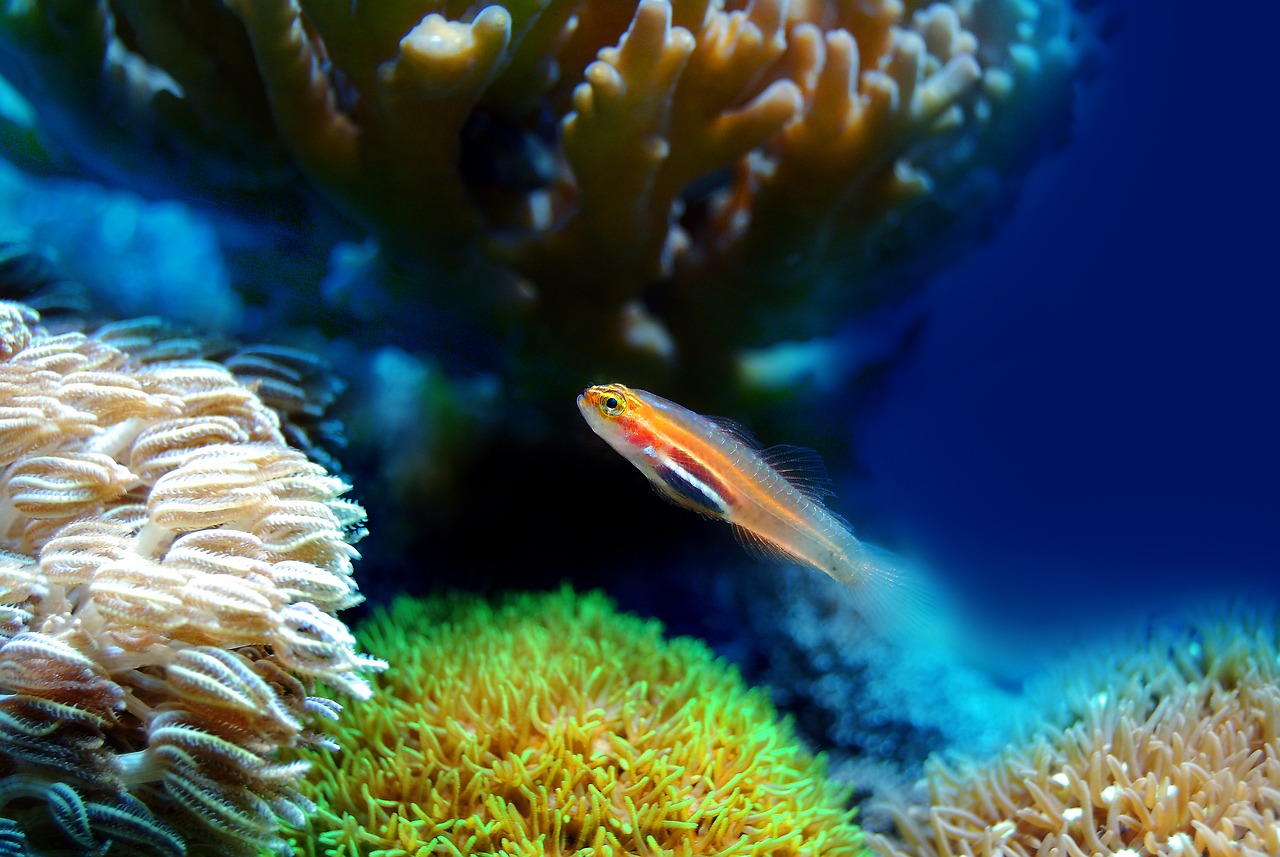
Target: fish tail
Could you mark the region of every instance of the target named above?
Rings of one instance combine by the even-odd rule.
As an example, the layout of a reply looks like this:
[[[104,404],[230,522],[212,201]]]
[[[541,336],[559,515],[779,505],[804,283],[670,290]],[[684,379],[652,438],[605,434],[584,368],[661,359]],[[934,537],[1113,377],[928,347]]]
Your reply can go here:
[[[872,630],[882,636],[894,640],[941,641],[949,636],[948,614],[941,588],[902,557],[888,550],[859,541],[849,552],[848,576],[840,576],[853,590],[856,596],[855,607]]]

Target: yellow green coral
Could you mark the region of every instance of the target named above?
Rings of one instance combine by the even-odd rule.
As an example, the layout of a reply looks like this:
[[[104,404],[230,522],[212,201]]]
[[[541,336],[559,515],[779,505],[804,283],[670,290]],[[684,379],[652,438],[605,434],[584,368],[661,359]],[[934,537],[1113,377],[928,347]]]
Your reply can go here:
[[[863,853],[861,830],[852,823],[848,789],[825,780],[825,761],[810,754],[778,718],[764,690],[746,688],[739,674],[690,637],[664,640],[660,623],[617,613],[604,595],[563,592],[513,595],[497,605],[469,596],[399,601],[357,631],[362,643],[393,665],[375,681],[374,697],[348,706],[330,732],[343,750],[314,756],[308,794],[319,806],[309,834],[300,836],[299,853],[516,855],[625,854],[857,855]]]

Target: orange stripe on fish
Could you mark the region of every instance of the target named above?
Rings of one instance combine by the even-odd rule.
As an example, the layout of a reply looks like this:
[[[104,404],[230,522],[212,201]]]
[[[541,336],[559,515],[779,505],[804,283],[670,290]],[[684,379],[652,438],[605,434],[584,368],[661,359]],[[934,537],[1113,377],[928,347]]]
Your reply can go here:
[[[830,493],[824,467],[814,452],[797,447],[776,447],[764,450],[736,423],[699,414],[652,393],[618,384],[591,386],[577,398],[578,407],[591,429],[639,469],[662,496],[678,505],[729,523],[741,543],[755,554],[811,566],[854,588],[860,613],[874,626],[890,633],[920,627],[930,606],[918,579],[903,573],[901,560],[856,538],[849,524],[822,503],[823,496]]]

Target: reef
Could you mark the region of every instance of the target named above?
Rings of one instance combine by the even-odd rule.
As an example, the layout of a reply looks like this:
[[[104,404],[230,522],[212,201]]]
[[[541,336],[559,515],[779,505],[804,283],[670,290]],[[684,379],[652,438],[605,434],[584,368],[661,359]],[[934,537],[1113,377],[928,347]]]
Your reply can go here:
[[[1067,123],[1092,36],[1084,13],[1066,0],[515,0],[491,4],[430,0],[0,0],[0,153],[23,173],[0,163],[0,299],[0,412],[0,853],[187,853],[713,854],[918,855],[1187,847],[1215,854],[1235,843],[1275,851],[1274,743],[1255,713],[1275,719],[1274,676],[1241,657],[1180,660],[1177,681],[1139,670],[1131,688],[1109,674],[1067,714],[1051,706],[1038,738],[998,762],[959,767],[942,751],[988,751],[1008,736],[1000,711],[1016,698],[952,656],[872,640],[830,581],[770,568],[748,573],[655,511],[639,481],[602,503],[610,466],[577,454],[572,397],[588,382],[625,379],[710,412],[733,413],[779,441],[820,411],[791,407],[806,390],[844,395],[866,356],[887,360],[911,328],[893,305],[983,232]],[[620,612],[598,593],[392,599],[406,590],[552,588],[567,576],[580,591],[607,583],[649,612],[688,623],[673,629]],[[898,836],[866,836],[851,807],[924,773],[931,795],[875,811]],[[740,672],[684,631],[719,638],[745,664]],[[356,587],[354,564],[367,510],[376,525]],[[841,469],[849,426],[826,424]],[[352,634],[363,592],[380,607]],[[1222,807],[1228,787],[1249,804]]]

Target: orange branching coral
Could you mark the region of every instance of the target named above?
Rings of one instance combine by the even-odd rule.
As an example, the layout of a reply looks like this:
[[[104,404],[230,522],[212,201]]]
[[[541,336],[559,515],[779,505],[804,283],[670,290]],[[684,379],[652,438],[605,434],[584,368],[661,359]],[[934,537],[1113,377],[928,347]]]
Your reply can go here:
[[[491,310],[499,295],[529,308],[537,344],[605,360],[656,354],[700,368],[709,356],[723,368],[735,350],[830,328],[830,307],[874,300],[863,276],[918,247],[972,203],[973,177],[1006,169],[1042,130],[1047,109],[1067,97],[1074,22],[1066,0],[865,0],[516,0],[492,4],[439,0],[207,0],[179,4],[102,0],[69,10],[48,0],[12,7],[0,20],[15,55],[1,64],[53,118],[84,113],[84,80],[148,121],[135,124],[147,141],[175,137],[174,150],[206,148],[246,160],[255,181],[285,153],[310,181],[450,303]],[[73,33],[93,51],[49,38],[54,30]],[[77,62],[56,66],[59,53],[75,50]]]
[[[1039,738],[991,763],[934,764],[927,777],[929,807],[897,807],[898,841],[875,836],[877,850],[892,857],[1075,855],[1203,855],[1229,857],[1280,853],[1280,630],[1275,621],[1234,620],[1162,635],[1142,650],[1126,656],[1081,659],[1058,685],[1053,707],[1064,709],[1041,727]]]
[[[261,847],[284,849],[277,820],[301,821],[311,804],[294,789],[306,766],[279,758],[283,749],[324,743],[307,725],[333,714],[336,703],[311,695],[319,682],[361,699],[370,693],[364,674],[380,664],[354,652],[354,639],[335,613],[360,601],[350,572],[356,552],[347,540],[364,516],[360,507],[340,497],[348,487],[285,443],[277,415],[220,364],[194,359],[133,358],[109,341],[139,336],[139,328],[113,326],[96,335],[48,333],[25,305],[0,302],[0,811],[11,823],[2,831],[33,848],[132,854],[256,853]]]

